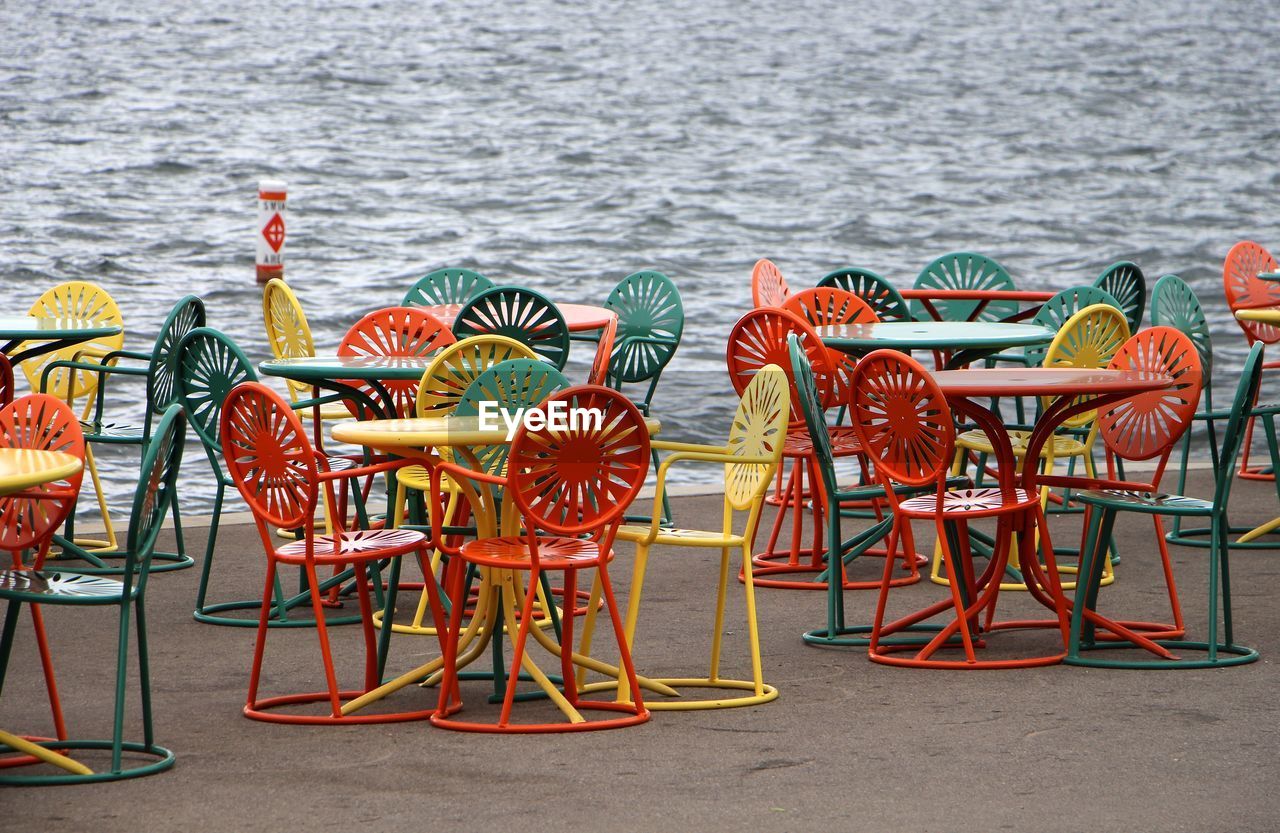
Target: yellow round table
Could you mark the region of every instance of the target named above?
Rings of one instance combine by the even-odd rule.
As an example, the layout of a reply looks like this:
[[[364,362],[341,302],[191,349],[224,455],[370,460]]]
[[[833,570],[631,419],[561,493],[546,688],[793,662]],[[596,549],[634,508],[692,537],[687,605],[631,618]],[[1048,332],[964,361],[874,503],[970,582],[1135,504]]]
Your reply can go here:
[[[415,460],[430,469],[439,459],[434,448],[450,447],[473,468],[481,468],[471,448],[508,443],[507,429],[500,418],[482,426],[479,417],[445,417],[350,421],[337,424],[330,431],[335,440]],[[517,626],[513,616],[524,593],[517,588],[512,570],[481,569],[481,585],[475,611],[459,641],[458,668],[463,668],[482,656],[498,623],[499,611],[505,611],[506,627],[513,633]],[[420,682],[431,684],[439,679],[443,658],[438,658],[405,673],[342,706],[342,714],[350,714],[406,686]],[[477,490],[472,482],[464,479],[459,485],[471,505],[479,538],[500,535],[496,521],[498,514],[490,489]],[[620,671],[615,667],[577,652],[571,658],[576,665],[616,679]],[[532,628],[530,634],[550,653],[560,656],[560,646],[541,629]],[[518,530],[517,512],[507,496],[504,503],[504,533]],[[534,677],[546,694],[563,709],[561,693],[544,677],[538,673]],[[679,694],[667,685],[639,676],[642,687],[671,697]],[[660,421],[646,417],[646,426],[652,436],[660,431]],[[500,594],[508,601],[506,605],[498,604]]]
[[[83,469],[83,461],[68,453],[48,450],[13,448],[0,448],[0,496],[8,495],[38,485],[64,479]],[[0,744],[75,774],[85,775],[92,774],[89,768],[70,758],[0,729]]]

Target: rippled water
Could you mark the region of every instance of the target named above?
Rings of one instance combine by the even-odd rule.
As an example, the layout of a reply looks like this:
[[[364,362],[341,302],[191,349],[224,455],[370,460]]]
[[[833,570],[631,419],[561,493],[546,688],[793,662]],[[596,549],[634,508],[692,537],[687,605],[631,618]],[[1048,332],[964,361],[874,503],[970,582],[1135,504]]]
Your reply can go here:
[[[970,248],[998,258],[1027,288],[1059,288],[1087,281],[1114,259],[1133,258],[1151,278],[1174,271],[1193,283],[1217,323],[1218,397],[1227,402],[1244,343],[1221,302],[1220,261],[1235,239],[1280,245],[1275,219],[1278,78],[1268,52],[1280,27],[1271,4],[1156,1],[1049,8],[1038,2],[601,3],[239,2],[196,0],[151,11],[131,4],[9,1],[0,6],[0,296],[6,310],[25,310],[44,287],[69,277],[97,281],[124,307],[132,348],[146,347],[171,303],[189,291],[205,297],[212,325],[233,334],[254,358],[266,357],[252,263],[256,181],[276,176],[290,183],[288,270],[323,350],[364,310],[395,302],[413,279],[431,268],[458,264],[571,301],[601,300],[620,277],[639,268],[658,268],[679,282],[689,318],[672,381],[660,391],[657,410],[673,436],[713,437],[727,428],[723,338],[750,301],[748,271],[758,256],[775,258],[793,285],[810,285],[831,268],[862,264],[906,285],[933,255]],[[186,472],[185,502],[207,507],[206,475],[201,461]],[[138,405],[118,395],[115,412],[123,418]]]

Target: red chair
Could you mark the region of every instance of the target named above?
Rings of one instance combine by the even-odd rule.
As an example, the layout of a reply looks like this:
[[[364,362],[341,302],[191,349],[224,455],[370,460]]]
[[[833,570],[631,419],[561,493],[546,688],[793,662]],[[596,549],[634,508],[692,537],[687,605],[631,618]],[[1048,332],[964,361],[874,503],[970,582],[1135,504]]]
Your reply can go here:
[[[844,324],[868,324],[880,321],[873,309],[861,298],[849,291],[832,287],[819,287],[805,290],[789,297],[782,305],[782,309],[802,317],[814,328]],[[832,401],[842,404],[847,402],[850,393],[849,378],[856,361],[855,356],[834,350],[828,350],[830,362],[836,373],[831,394]]]
[[[618,329],[618,319],[615,317],[601,330],[588,380],[588,384],[600,386],[609,386],[608,375]]]
[[[25,551],[35,550],[34,565],[42,565],[54,534],[74,508],[83,477],[82,470],[61,481],[40,485],[0,498],[0,549],[10,552],[14,571],[29,569],[22,559]],[[0,410],[0,447],[60,451],[84,460],[85,446],[82,429],[74,412],[62,400],[48,394],[31,394],[5,404]],[[29,604],[44,673],[56,738],[65,742],[67,735],[40,604]],[[5,759],[1,767],[30,762],[31,758]]]
[[[1232,314],[1242,309],[1280,307],[1280,282],[1263,280],[1257,277],[1260,272],[1274,272],[1278,270],[1277,262],[1268,250],[1253,241],[1240,241],[1230,249],[1224,262],[1223,279],[1225,297]],[[1266,322],[1235,319],[1245,335],[1247,344],[1261,343],[1269,345],[1280,341],[1280,328]],[[1252,417],[1248,420],[1238,472],[1243,479],[1270,480],[1275,478],[1274,472],[1249,465],[1250,448],[1255,421]],[[1280,360],[1263,364],[1264,369],[1280,368]]]
[[[569,424],[568,430],[518,430],[511,444],[505,477],[481,473],[450,463],[439,463],[432,474],[437,483],[442,476],[503,489],[521,514],[525,533],[465,542],[450,564],[448,580],[452,609],[438,709],[431,723],[449,729],[486,732],[562,732],[624,727],[648,720],[607,568],[614,555],[612,547],[625,510],[641,489],[649,467],[650,442],[642,414],[623,394],[598,386],[576,386],[553,395],[537,409],[546,414],[555,402],[602,415],[598,426],[587,420]],[[576,592],[578,570],[595,570],[612,625],[630,697],[629,702],[587,699],[577,690],[573,658],[575,612],[572,605],[565,605],[559,650],[563,689],[556,690],[526,653],[541,574],[548,571],[564,572],[566,598]],[[463,706],[457,690],[459,642],[465,599],[464,577],[468,564],[489,569],[489,582],[503,582],[507,594],[506,627],[516,633],[513,658],[498,721],[490,723],[457,720],[450,716]],[[536,679],[568,718],[568,723],[512,724],[511,715],[522,668]],[[587,721],[580,710],[620,712],[619,716]],[[522,599],[518,598],[519,581],[507,577],[517,572],[528,572]],[[433,527],[440,517],[439,501],[432,500]],[[512,608],[520,604],[518,627]]]
[[[1058,663],[1065,654],[1067,623],[1060,604],[1056,604],[1064,651],[1050,656],[1024,659],[979,660],[974,648],[983,646],[984,633],[993,629],[994,606],[1008,559],[1010,538],[1016,533],[1022,564],[1028,564],[1056,603],[1061,603],[1061,591],[1038,495],[1012,485],[949,491],[945,483],[955,444],[955,429],[949,404],[929,373],[916,361],[897,351],[877,350],[861,360],[855,370],[851,414],[854,428],[882,484],[895,523],[890,534],[890,552],[899,538],[912,552],[911,520],[933,521],[941,544],[951,597],[889,623],[884,619],[894,560],[886,559],[869,645],[869,657],[878,663],[927,668],[1010,668]],[[969,545],[968,521],[993,517],[997,523],[994,552],[983,575],[976,577]],[[915,637],[909,632],[950,609],[956,617],[931,636]],[[894,492],[898,485],[915,487],[934,486],[934,493],[903,499]],[[1037,527],[1042,536],[1048,572],[1041,574],[1034,553]],[[962,646],[964,660],[935,660],[937,650]],[[1002,624],[1005,628],[1033,624],[1017,622]],[[914,648],[912,656],[899,655]]]
[[[847,391],[848,378],[832,372],[832,353],[822,343],[816,331],[800,316],[779,308],[759,308],[748,313],[735,324],[728,339],[727,360],[731,384],[740,397],[756,374],[768,364],[778,365],[787,373],[791,395],[791,415],[782,457],[791,461],[779,511],[773,523],[766,549],[753,555],[756,586],[792,589],[826,589],[826,581],[790,579],[777,576],[822,573],[827,568],[824,544],[825,509],[821,501],[815,502],[812,523],[812,547],[802,547],[804,505],[811,490],[806,484],[821,484],[816,453],[805,424],[788,351],[787,336],[795,334],[814,371],[819,403],[825,409],[837,404],[838,391]],[[861,448],[851,426],[831,426],[830,431],[832,457],[860,456]],[[787,514],[791,513],[791,535],[788,549],[777,549]],[[845,579],[844,588],[865,589],[878,586],[878,582],[857,582]],[[914,559],[910,570],[917,569]]]
[[[759,259],[754,266],[752,273],[752,290],[753,304],[755,308],[770,307],[780,307],[791,294],[790,290],[785,279],[776,265],[768,259]]]
[[[404,460],[330,472],[325,457],[312,448],[301,420],[281,396],[257,382],[238,384],[226,397],[220,422],[223,454],[229,476],[252,511],[266,552],[268,564],[245,713],[250,718],[272,722],[306,724],[375,723],[429,718],[432,709],[407,712],[343,715],[341,701],[363,695],[378,685],[377,660],[367,569],[375,561],[416,554],[425,564],[426,538],[422,533],[405,529],[345,530],[319,535],[312,524],[323,487],[330,505],[337,505],[333,483],[343,479],[370,475],[406,464]],[[281,564],[301,567],[308,583],[327,685],[326,691],[258,699],[258,690],[276,574]],[[320,566],[354,569],[366,654],[363,689],[351,691],[338,689],[317,571]],[[328,716],[273,712],[278,707],[327,702],[331,710]],[[432,613],[438,628],[443,627],[444,617],[434,582],[426,581]],[[273,528],[303,529],[303,538],[277,546]]]
[[[9,405],[13,401],[15,383],[12,365],[7,356],[0,354],[0,407]]]
[[[456,338],[450,328],[429,313],[414,307],[389,307],[368,313],[349,329],[340,342],[337,353],[341,356],[424,356],[455,342]],[[401,417],[414,417],[418,381],[387,381],[380,384],[391,396],[397,415]],[[367,407],[350,400],[344,402],[353,415],[360,419],[369,419],[374,417]],[[362,382],[351,382],[369,397],[379,401],[382,394],[370,385]]]

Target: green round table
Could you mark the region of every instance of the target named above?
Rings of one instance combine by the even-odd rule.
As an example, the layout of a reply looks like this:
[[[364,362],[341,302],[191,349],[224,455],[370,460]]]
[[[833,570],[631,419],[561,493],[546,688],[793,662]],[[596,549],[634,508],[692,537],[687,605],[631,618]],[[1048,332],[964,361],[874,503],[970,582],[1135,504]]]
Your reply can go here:
[[[887,321],[867,324],[838,324],[819,327],[818,332],[826,346],[849,353],[862,354],[878,349],[891,349],[907,352],[914,350],[929,350],[949,356],[940,363],[943,369],[957,369],[1009,348],[1047,344],[1057,335],[1052,329],[1036,324],[970,321],[957,322],[931,321],[909,322]]]
[[[84,342],[119,334],[123,328],[119,325],[104,324],[90,320],[22,315],[0,315],[0,353],[4,353],[14,365],[36,356]]]
[[[353,399],[365,406],[379,418],[395,418],[394,399],[383,383],[391,381],[418,381],[436,356],[432,354],[416,356],[344,356],[330,355],[266,360],[259,365],[259,370],[264,375],[288,379],[338,393],[343,397]],[[355,383],[365,383],[377,393],[376,397],[370,396]]]

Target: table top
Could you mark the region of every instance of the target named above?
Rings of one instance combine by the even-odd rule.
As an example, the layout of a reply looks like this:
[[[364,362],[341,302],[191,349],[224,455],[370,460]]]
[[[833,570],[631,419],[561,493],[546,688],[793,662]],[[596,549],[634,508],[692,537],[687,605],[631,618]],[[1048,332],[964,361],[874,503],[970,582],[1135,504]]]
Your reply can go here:
[[[935,371],[930,374],[945,394],[961,396],[1076,396],[1086,394],[1138,393],[1167,388],[1175,383],[1169,375],[1145,371],[1077,368],[984,368],[977,369]]]
[[[79,458],[64,452],[36,449],[10,448],[0,448],[0,495],[10,494],[30,487],[63,479],[81,470],[83,463]]]
[[[0,339],[9,340],[53,340],[71,336],[85,340],[110,336],[121,333],[123,329],[120,325],[99,323],[93,320],[19,315],[0,315]]]
[[[572,332],[588,331],[605,328],[611,320],[617,319],[617,313],[604,307],[574,303],[561,303],[555,305],[565,319],[568,330]],[[418,307],[451,326],[462,309],[463,304],[438,304]]]
[[[265,375],[290,379],[303,382],[317,382],[334,380],[418,381],[435,357],[434,353],[420,356],[348,356],[326,355],[268,360],[260,363],[259,370]]]
[[[494,445],[505,443],[507,430],[501,419],[496,420],[498,426],[482,428],[478,416],[453,416],[445,417],[349,421],[336,424],[331,432],[334,439],[340,442],[386,450],[448,446]],[[660,420],[647,416],[644,421],[651,435],[656,435],[661,429]]]
[[[1257,274],[1258,279],[1269,281],[1280,281],[1280,272],[1261,272]]]
[[[817,331],[825,344],[838,349],[944,349],[1003,348],[1051,343],[1056,334],[1052,329],[1036,324],[993,322],[953,322],[937,321],[903,322],[887,321],[867,324],[842,324],[819,327]]]
[[[1044,302],[1054,297],[1055,293],[1050,291],[1024,290],[958,289],[925,288],[900,289],[900,295],[907,300],[928,300],[990,301],[1012,300],[1030,302]]]

